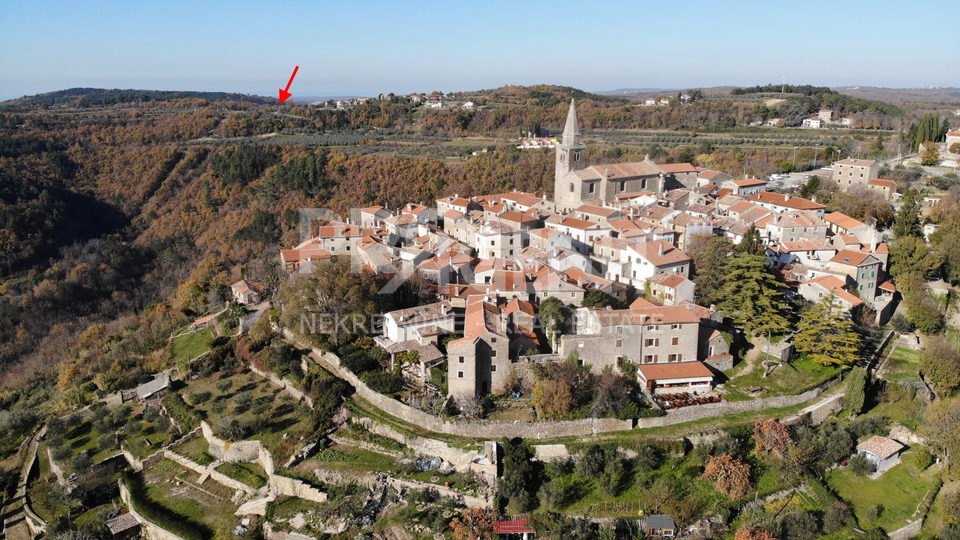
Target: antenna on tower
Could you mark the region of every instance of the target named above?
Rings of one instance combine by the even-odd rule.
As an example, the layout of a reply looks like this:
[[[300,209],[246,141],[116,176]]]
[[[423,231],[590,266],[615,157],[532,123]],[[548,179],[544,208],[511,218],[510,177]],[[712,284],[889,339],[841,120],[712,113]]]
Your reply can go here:
[[[785,75],[782,80],[781,93],[782,95],[785,91]]]

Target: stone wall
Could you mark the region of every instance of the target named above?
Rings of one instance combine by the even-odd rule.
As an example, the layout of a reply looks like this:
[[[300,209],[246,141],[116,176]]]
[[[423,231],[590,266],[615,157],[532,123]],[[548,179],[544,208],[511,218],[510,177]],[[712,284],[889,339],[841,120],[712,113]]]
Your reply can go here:
[[[212,429],[208,423],[201,421],[201,428],[203,435],[209,444],[209,453],[220,461],[235,462],[254,462],[259,461],[261,445],[259,441],[238,441],[236,442],[226,441],[215,436]]]
[[[210,467],[201,465],[187,458],[172,451],[165,451],[165,457],[179,464],[184,467],[196,472],[202,476],[207,475],[211,479],[229,488],[251,494],[256,493],[256,489],[223,474]]]
[[[888,537],[892,540],[908,540],[919,535],[921,531],[924,520],[922,519],[918,519],[895,531],[888,533]]]
[[[711,417],[736,414],[767,409],[792,407],[813,399],[841,381],[840,377],[836,377],[820,386],[796,396],[780,396],[744,401],[728,402],[728,401],[668,410],[666,416],[651,418],[642,418],[637,421],[637,428],[646,428],[659,427],[698,420]]]
[[[258,369],[251,363],[248,367],[253,372],[267,379],[273,384],[280,387],[284,391],[293,396],[296,400],[305,402],[310,408],[313,408],[313,400],[308,396],[296,387],[293,383],[286,379],[282,379],[270,372],[265,372]]]
[[[141,528],[145,537],[149,540],[184,540],[183,538],[173,533],[146,519],[138,513],[136,509],[131,503],[130,494],[122,480],[118,480],[121,499],[127,506],[130,510],[130,512],[141,524]]]
[[[638,419],[635,425],[633,420],[619,420],[612,418],[591,418],[578,420],[547,422],[446,421],[381,394],[371,389],[348,369],[342,367],[339,359],[335,354],[312,348],[312,359],[355,387],[357,394],[378,408],[404,421],[434,432],[481,439],[495,440],[505,437],[521,437],[527,439],[547,439],[574,436],[585,436],[608,432],[644,428],[661,427],[724,415],[775,408],[791,407],[813,399],[840,381],[839,376],[814,389],[795,396],[781,396],[737,402],[724,402],[670,410],[664,417]],[[282,331],[286,338],[302,347],[288,329]],[[784,346],[782,350],[786,355],[790,347]]]
[[[269,481],[270,489],[277,495],[289,496],[307,500],[313,502],[322,503],[327,501],[327,494],[300,480],[276,475],[271,475]]]

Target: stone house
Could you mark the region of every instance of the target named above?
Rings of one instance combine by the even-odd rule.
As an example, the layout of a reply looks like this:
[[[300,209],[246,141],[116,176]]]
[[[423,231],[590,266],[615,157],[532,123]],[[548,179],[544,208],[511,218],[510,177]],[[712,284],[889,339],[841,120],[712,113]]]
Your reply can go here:
[[[252,305],[259,304],[263,298],[263,295],[267,287],[266,283],[257,281],[243,279],[231,285],[232,296],[236,302],[243,305]]]
[[[856,287],[861,297],[871,302],[876,294],[876,288],[879,284],[878,282],[882,277],[882,262],[869,253],[847,250],[841,250],[827,264],[829,269],[846,275],[848,283]]]
[[[687,279],[681,275],[672,273],[665,273],[655,275],[648,279],[650,294],[661,301],[666,306],[670,306],[679,304],[685,302],[694,302],[696,285],[693,281]]]
[[[385,336],[393,342],[399,342],[416,339],[417,337],[416,331],[421,328],[430,326],[435,327],[449,333],[456,333],[456,317],[451,305],[447,301],[389,312],[384,315],[383,327]]]
[[[877,162],[873,160],[851,159],[846,159],[840,161],[834,162],[832,179],[841,191],[846,191],[854,186],[866,186],[870,180],[878,177],[879,170],[879,166]]]
[[[576,350],[582,363],[591,365],[592,372],[600,373],[606,367],[617,367],[625,357],[640,364],[671,363],[696,360],[698,356],[698,346],[700,318],[689,306],[651,306],[653,307],[622,310],[583,308],[576,310],[574,319],[575,325],[574,333],[562,335],[559,356],[566,357]]]
[[[874,466],[876,471],[883,471],[892,466],[899,458],[906,446],[897,441],[886,437],[878,436],[874,436],[857,446],[857,453],[865,456],[868,461]]]

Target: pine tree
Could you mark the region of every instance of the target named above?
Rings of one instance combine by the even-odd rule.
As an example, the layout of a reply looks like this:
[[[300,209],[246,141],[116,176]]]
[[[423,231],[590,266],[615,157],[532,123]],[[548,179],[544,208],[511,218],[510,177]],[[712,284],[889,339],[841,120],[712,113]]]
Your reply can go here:
[[[741,241],[736,248],[738,253],[745,253],[764,256],[765,254],[765,247],[763,243],[759,229],[755,225],[751,224]]]
[[[767,333],[778,334],[786,332],[790,329],[790,323],[785,313],[784,303],[779,289],[780,284],[763,256],[742,252],[730,258],[724,285],[717,294],[720,309],[751,334]]]
[[[904,197],[903,202],[893,227],[893,232],[896,238],[908,236],[922,237],[922,230],[920,214],[920,204],[919,195],[914,191],[908,191]]]
[[[858,415],[864,408],[866,388],[868,377],[865,369],[859,366],[852,369],[847,378],[846,391],[844,399],[846,407],[852,415]]]
[[[794,341],[794,345],[799,352],[808,354],[811,360],[818,364],[848,366],[857,360],[861,341],[853,322],[839,303],[834,295],[827,295],[815,307],[802,315]]]

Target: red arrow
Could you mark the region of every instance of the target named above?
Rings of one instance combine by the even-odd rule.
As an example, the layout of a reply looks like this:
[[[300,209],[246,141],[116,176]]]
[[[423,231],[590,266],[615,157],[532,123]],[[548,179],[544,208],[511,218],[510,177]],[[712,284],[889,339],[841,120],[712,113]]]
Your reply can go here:
[[[288,91],[297,73],[299,66],[295,66],[292,74],[287,84],[285,89],[279,89],[279,103],[282,104],[286,100],[292,96]]]

